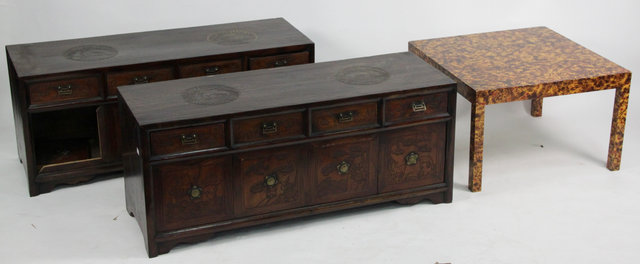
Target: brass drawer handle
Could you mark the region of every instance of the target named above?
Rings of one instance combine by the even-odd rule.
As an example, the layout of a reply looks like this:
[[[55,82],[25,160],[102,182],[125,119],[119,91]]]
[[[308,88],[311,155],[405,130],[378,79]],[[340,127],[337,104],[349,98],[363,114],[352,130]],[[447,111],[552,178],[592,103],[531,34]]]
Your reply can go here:
[[[288,64],[288,62],[286,58],[282,58],[284,59],[280,59],[276,61],[275,61],[274,65],[275,67],[279,67],[284,66]]]
[[[206,75],[214,75],[219,73],[220,69],[220,67],[218,66],[213,66],[211,67],[206,67],[204,70]]]
[[[339,113],[337,114],[337,118],[339,123],[344,123],[353,121],[354,112],[350,111],[346,112]]]
[[[278,131],[277,127],[278,127],[277,123],[274,121],[270,121],[272,122],[264,122],[262,125],[262,133],[263,135],[276,133]]]
[[[424,101],[414,101],[411,106],[414,112],[422,112],[427,110],[427,107]]]
[[[181,134],[181,141],[182,145],[191,145],[198,144],[199,142],[197,135],[198,134],[193,134],[187,135],[183,134],[182,136]]]
[[[69,85],[64,85],[57,86],[57,92],[58,96],[67,96],[72,95],[72,88],[71,84],[67,84]]]
[[[410,152],[406,157],[405,155],[405,164],[408,165],[413,165],[417,164],[417,162],[419,158],[419,154],[418,154],[414,152]]]
[[[264,185],[269,187],[273,187],[274,186],[279,182],[278,178],[277,173],[273,173],[271,174],[266,176],[264,180]]]
[[[148,83],[150,82],[150,78],[148,76],[144,75],[145,76],[137,76],[133,78],[132,83],[135,84],[141,84]]]
[[[202,189],[196,185],[193,185],[188,191],[187,193],[189,196],[191,200],[197,199],[201,197],[202,191]]]
[[[341,161],[337,166],[338,172],[342,175],[348,173],[351,166],[351,164],[345,161]]]

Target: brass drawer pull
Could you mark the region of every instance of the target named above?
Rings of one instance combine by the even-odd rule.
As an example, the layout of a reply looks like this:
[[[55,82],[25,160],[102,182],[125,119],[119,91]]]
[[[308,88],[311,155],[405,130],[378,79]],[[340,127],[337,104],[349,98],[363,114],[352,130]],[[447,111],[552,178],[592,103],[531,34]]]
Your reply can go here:
[[[270,121],[272,122],[266,122],[262,124],[262,133],[263,135],[276,133],[278,131],[277,127],[277,123],[274,121]]]
[[[353,121],[354,112],[350,111],[346,112],[339,113],[337,114],[337,118],[339,123],[344,123]]]
[[[206,75],[214,75],[219,73],[220,69],[220,67],[218,66],[213,66],[211,67],[206,67],[204,70]]]
[[[182,136],[181,134],[181,141],[182,145],[192,145],[197,144],[199,143],[198,139],[197,134],[193,134],[187,135],[183,134]]]
[[[266,176],[264,180],[264,185],[269,187],[273,187],[274,186],[279,182],[278,178],[277,173],[273,173],[271,174]]]
[[[337,166],[338,172],[342,175],[348,173],[350,168],[351,164],[345,161],[341,161]]]
[[[413,165],[417,164],[417,162],[419,158],[419,154],[418,154],[414,152],[410,152],[406,157],[405,155],[405,164],[408,165]]]
[[[196,185],[193,185],[188,191],[187,193],[189,196],[191,200],[197,199],[201,197],[202,191],[202,189]]]
[[[277,67],[284,66],[288,64],[288,62],[286,58],[282,58],[284,59],[280,59],[276,61],[275,60],[274,66]]]
[[[427,109],[427,107],[424,101],[416,101],[411,104],[413,105],[411,105],[414,112],[419,112],[426,111]]]
[[[57,92],[58,96],[67,96],[72,95],[72,88],[71,84],[67,84],[69,85],[64,85],[57,86]]]
[[[141,84],[148,83],[150,82],[150,78],[148,76],[144,75],[145,76],[137,76],[133,78],[132,83],[135,84]]]

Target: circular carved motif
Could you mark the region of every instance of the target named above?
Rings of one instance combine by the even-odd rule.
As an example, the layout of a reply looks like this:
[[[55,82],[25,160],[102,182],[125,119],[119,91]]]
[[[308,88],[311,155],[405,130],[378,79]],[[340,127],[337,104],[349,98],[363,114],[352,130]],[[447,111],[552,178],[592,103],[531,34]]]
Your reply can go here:
[[[213,33],[209,35],[207,39],[210,41],[220,45],[235,45],[246,44],[254,41],[258,38],[256,34],[252,32],[236,29],[230,30]]]
[[[102,45],[84,45],[71,48],[64,52],[64,57],[70,60],[81,61],[93,61],[104,60],[115,56],[119,53],[116,49],[110,46]]]
[[[367,66],[353,66],[342,69],[336,76],[336,79],[341,82],[346,84],[355,85],[371,85],[380,83],[386,81],[389,77],[389,73],[384,70],[380,68]]]
[[[235,100],[239,97],[239,92],[234,88],[222,85],[204,85],[190,88],[183,91],[182,96],[185,101],[191,104],[202,105],[215,105],[224,104]]]

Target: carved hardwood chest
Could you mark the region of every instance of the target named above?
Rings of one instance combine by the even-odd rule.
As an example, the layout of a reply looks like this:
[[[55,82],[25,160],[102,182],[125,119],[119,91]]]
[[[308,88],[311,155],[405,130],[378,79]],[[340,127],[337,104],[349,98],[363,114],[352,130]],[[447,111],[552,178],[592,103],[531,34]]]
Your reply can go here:
[[[385,202],[416,203],[426,198],[435,203],[451,202],[456,94],[456,83],[411,53],[397,53],[371,57],[180,80],[118,88],[123,116],[125,180],[127,210],[136,218],[142,230],[150,257],[167,252],[176,244],[206,239],[216,232],[298,217]]]
[[[96,176],[122,170],[119,119],[117,112],[116,88],[121,85],[139,84],[181,78],[308,63],[314,61],[314,43],[282,18],[246,22],[178,29],[8,46],[6,47],[19,156],[25,168],[31,196],[50,191],[58,184],[73,184],[91,179]]]

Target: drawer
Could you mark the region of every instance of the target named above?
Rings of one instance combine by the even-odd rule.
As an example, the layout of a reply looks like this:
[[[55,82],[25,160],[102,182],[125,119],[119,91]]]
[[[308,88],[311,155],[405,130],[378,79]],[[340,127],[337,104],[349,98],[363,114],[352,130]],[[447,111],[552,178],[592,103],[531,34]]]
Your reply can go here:
[[[164,67],[166,68],[161,68],[142,70],[107,73],[106,80],[107,78],[107,96],[117,96],[117,86],[140,84],[152,82],[162,81],[174,79],[174,73],[173,68],[169,67]]]
[[[157,210],[155,211],[158,231],[166,231],[206,224],[232,218],[233,214],[232,169],[230,156],[209,159],[184,161],[153,166],[154,192]]]
[[[182,78],[195,77],[209,75],[221,74],[242,71],[242,62],[240,58],[235,60],[218,61],[187,64],[179,65],[178,68],[180,77]]]
[[[339,106],[334,106],[311,109],[311,126],[312,134],[317,134],[328,133],[351,130],[378,127],[378,105],[377,101],[371,101],[362,103]]]
[[[447,114],[448,93],[445,92],[440,93],[421,95],[398,98],[391,98],[386,100],[385,105],[385,123],[393,123],[405,121],[412,121],[442,116]]]
[[[232,119],[233,137],[233,144],[238,145],[271,141],[276,141],[290,139],[300,138],[304,137],[303,120],[303,110],[298,111],[281,113],[276,114],[238,119]]]
[[[273,55],[274,56],[254,57],[249,59],[249,69],[252,70],[270,68],[285,66],[302,64],[309,63],[309,52],[305,51],[306,52],[301,52],[285,54]]]
[[[35,82],[28,85],[29,96],[31,104],[41,104],[95,98],[97,99],[102,97],[102,82],[98,76],[93,76],[89,77],[85,77],[51,81],[43,82]]]
[[[378,153],[377,150],[378,136],[375,134],[358,137],[351,137],[315,143],[314,142],[310,162],[310,178],[312,182],[308,185],[310,189],[309,195],[311,200],[314,204],[331,202],[372,195],[377,193],[377,181],[376,166]]]
[[[171,154],[210,149],[221,148],[225,147],[225,131],[224,124],[220,123],[218,124],[214,124],[167,130],[159,131],[150,133],[150,140],[151,156]]]
[[[298,207],[304,205],[304,199],[303,180],[305,176],[306,147],[300,146],[248,152],[237,155],[233,165],[238,167],[238,173],[235,178],[238,182],[233,186],[239,186],[236,192],[236,212],[237,216],[253,215]]]
[[[379,192],[386,192],[403,190],[421,187],[444,182],[444,178],[446,135],[446,122],[438,122],[394,131],[385,133],[381,138],[380,159],[380,166],[378,184],[378,188]]]

